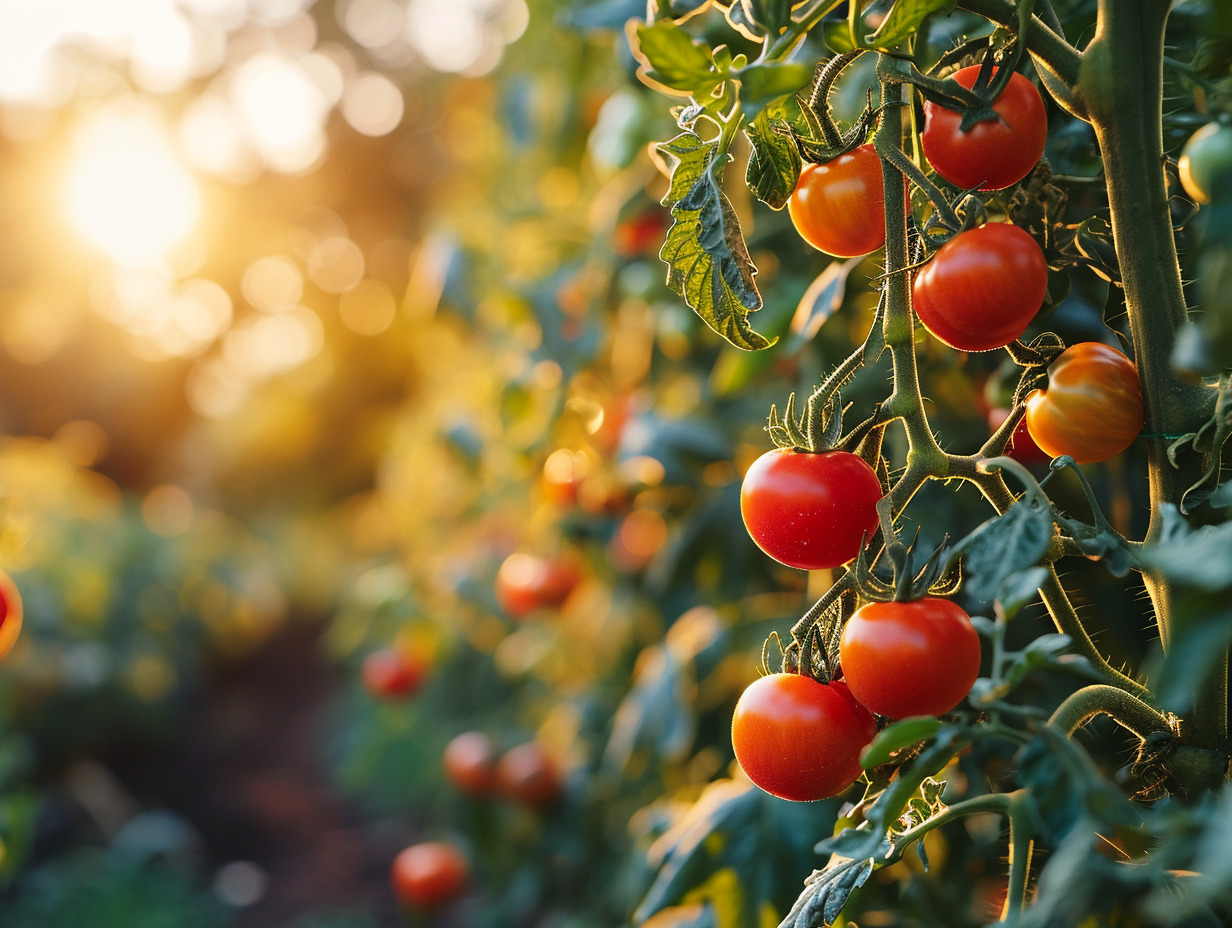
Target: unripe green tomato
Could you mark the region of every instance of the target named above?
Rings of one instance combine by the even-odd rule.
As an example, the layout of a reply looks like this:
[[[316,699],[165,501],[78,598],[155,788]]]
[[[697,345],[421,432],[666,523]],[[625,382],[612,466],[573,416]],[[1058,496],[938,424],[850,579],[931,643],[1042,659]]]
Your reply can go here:
[[[1191,198],[1200,203],[1209,203],[1214,189],[1232,184],[1232,126],[1212,121],[1192,135],[1183,148],[1179,163],[1179,172],[1182,185]]]

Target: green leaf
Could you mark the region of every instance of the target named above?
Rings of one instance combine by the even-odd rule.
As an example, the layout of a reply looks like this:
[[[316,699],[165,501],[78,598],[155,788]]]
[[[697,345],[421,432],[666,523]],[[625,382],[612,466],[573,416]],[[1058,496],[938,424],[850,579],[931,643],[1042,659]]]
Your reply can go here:
[[[806,65],[794,63],[755,63],[734,72],[733,76],[739,79],[741,86],[740,101],[746,115],[750,117],[772,101],[796,92],[809,84],[812,76],[812,69]]]
[[[792,335],[787,349],[793,354],[814,338],[826,320],[841,306],[845,293],[846,281],[852,271],[864,258],[858,257],[841,262],[835,261],[828,265],[810,284],[797,306],[790,327]]]
[[[683,297],[686,303],[717,333],[737,347],[754,351],[775,343],[750,328],[748,314],[761,308],[762,302],[754,281],[756,271],[747,250],[734,209],[721,189],[714,167],[719,151],[717,142],[706,142],[693,133],[685,133],[655,149],[673,164],[669,190],[662,203],[671,206],[674,221],[659,255],[668,265],[667,284]]]
[[[604,753],[604,765],[622,777],[635,760],[649,764],[653,769],[682,760],[692,747],[696,731],[696,714],[693,708],[694,673],[691,660],[683,659],[661,645],[646,648],[638,658],[633,686],[616,711],[611,734]]]
[[[665,19],[670,19],[678,22],[683,21],[696,15],[711,6],[713,0],[653,0],[648,18],[652,18],[656,23]]]
[[[823,928],[832,924],[838,917],[851,894],[866,882],[875,867],[873,859],[854,859],[836,856],[829,861],[824,869],[814,872],[806,882],[804,890],[778,928]]]
[[[812,835],[829,829],[835,813],[836,802],[794,803],[772,797],[746,782],[719,780],[707,786],[699,799],[652,844],[648,857],[657,872],[653,883],[632,917],[638,925],[663,910],[688,902],[707,901],[718,910],[720,924],[758,925],[767,906],[783,910],[796,892],[798,876],[813,862]]]
[[[696,39],[670,19],[662,19],[651,25],[636,25],[631,46],[634,54],[642,64],[641,73],[643,80],[664,92],[674,91],[679,95],[690,95],[699,99],[708,96],[725,76],[720,73],[708,44]]]
[[[861,765],[867,770],[890,761],[893,754],[900,749],[914,745],[933,737],[943,725],[937,718],[930,716],[922,716],[902,719],[894,723],[879,733],[873,741],[861,753]]]
[[[1021,588],[1006,585],[1015,574],[1036,566],[1048,547],[1053,533],[1053,519],[1047,510],[1024,499],[1015,503],[1006,512],[983,523],[954,547],[951,557],[962,556],[964,578],[963,589],[971,599],[987,606],[997,599],[1004,587],[1013,592],[1016,598],[1021,597]]]
[[[883,50],[891,50],[917,31],[926,17],[935,13],[950,14],[957,5],[955,0],[897,0],[886,17],[872,37],[872,45]]]
[[[740,4],[747,19],[761,28],[763,32],[776,35],[791,22],[791,11],[794,4],[791,0],[740,0]]]
[[[796,186],[802,167],[802,159],[788,122],[780,117],[772,117],[768,110],[764,110],[745,127],[745,133],[751,144],[751,152],[746,172],[746,182],[756,196],[773,209],[780,210],[786,205]]]

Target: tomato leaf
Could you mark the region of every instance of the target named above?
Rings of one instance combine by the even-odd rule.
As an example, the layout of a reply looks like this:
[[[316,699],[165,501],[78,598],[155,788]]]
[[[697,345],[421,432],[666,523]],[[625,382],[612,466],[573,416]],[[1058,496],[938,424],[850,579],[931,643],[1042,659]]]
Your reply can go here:
[[[639,77],[650,86],[668,94],[691,96],[700,99],[708,96],[724,78],[707,43],[693,38],[671,19],[662,19],[651,25],[631,25],[630,45],[634,55],[640,61]]]
[[[783,910],[795,893],[796,878],[813,860],[811,835],[830,828],[835,812],[836,802],[794,803],[772,797],[746,782],[722,780],[709,784],[698,799],[651,846],[648,857],[658,874],[632,917],[638,925],[663,910],[687,902],[710,902],[727,917],[718,919],[721,924],[759,925],[767,905]]]
[[[1022,596],[1021,587],[1007,585],[1015,575],[1035,566],[1044,554],[1052,537],[1054,524],[1050,512],[1024,498],[1015,503],[1004,513],[985,522],[954,546],[950,559],[961,556],[964,575],[963,588],[968,597],[986,607],[1003,595],[1003,589],[1017,598]]]
[[[791,11],[794,4],[791,0],[740,0],[732,5],[733,12],[738,6],[742,11],[744,20],[757,26],[762,34],[776,35],[791,22]]]
[[[879,49],[889,51],[918,31],[925,18],[935,13],[950,14],[957,5],[956,0],[897,0],[872,37],[871,45]]]
[[[644,649],[638,659],[632,688],[616,710],[612,730],[604,754],[604,765],[622,777],[635,759],[647,762],[653,769],[682,760],[693,745],[697,724],[692,702],[695,685],[693,662],[680,657],[661,645]]]
[[[861,764],[866,770],[889,762],[896,751],[923,741],[935,735],[942,725],[937,718],[929,716],[921,716],[899,720],[880,732],[873,741],[861,753]]]
[[[736,71],[732,74],[741,82],[741,105],[747,117],[751,117],[772,101],[794,93],[807,85],[812,78],[812,69],[806,65],[794,63],[754,63]]]
[[[797,306],[790,328],[792,335],[788,349],[791,354],[797,351],[814,338],[825,321],[842,305],[847,279],[854,268],[862,261],[863,256],[845,260],[832,262],[812,281]]]
[[[802,167],[802,160],[799,149],[793,136],[790,123],[781,116],[771,115],[771,109],[765,109],[747,125],[745,133],[751,144],[751,152],[746,172],[746,182],[757,198],[777,211],[785,207],[797,183]]]
[[[734,346],[751,351],[767,347],[775,343],[753,330],[748,321],[748,314],[761,308],[762,300],[754,281],[756,271],[747,250],[734,209],[721,189],[714,164],[719,155],[718,142],[704,140],[692,133],[685,133],[655,149],[673,164],[669,190],[662,203],[670,207],[674,221],[659,255],[669,267],[667,282],[712,329]]]
[[[665,20],[683,21],[704,11],[712,5],[713,0],[652,0],[647,18],[656,23]]]
[[[815,871],[806,881],[806,887],[778,928],[820,928],[831,925],[841,912],[851,894],[865,883],[875,868],[873,859],[853,859],[835,855],[822,870]]]

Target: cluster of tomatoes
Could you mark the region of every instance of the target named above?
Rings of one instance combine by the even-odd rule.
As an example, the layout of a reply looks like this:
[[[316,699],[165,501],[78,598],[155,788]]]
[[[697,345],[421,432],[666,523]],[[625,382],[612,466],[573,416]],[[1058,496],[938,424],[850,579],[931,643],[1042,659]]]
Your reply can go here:
[[[835,676],[825,681],[801,672],[774,673],[753,682],[740,697],[733,717],[732,740],[737,760],[754,784],[781,798],[806,801],[837,795],[861,776],[860,756],[883,719],[944,715],[964,700],[979,673],[982,650],[968,613],[951,600],[927,595],[910,601],[868,602],[853,613],[842,628]],[[879,527],[877,505],[885,492],[873,467],[860,456],[841,450],[810,451],[780,447],[761,456],[747,471],[741,490],[741,510],[750,536],[767,555],[788,566],[808,570],[837,568],[853,560]],[[1045,301],[1049,269],[1042,248],[1027,231],[1009,222],[992,221],[956,232],[913,275],[911,294],[914,313],[926,330],[946,345],[968,353],[1001,349],[1023,336]],[[1104,343],[1084,342],[1067,347],[1047,368],[1047,386],[1031,392],[1007,450],[1022,455],[1071,456],[1079,463],[1101,462],[1125,450],[1142,430],[1143,408],[1137,368],[1122,352]],[[1027,177],[1043,155],[1048,123],[1041,96],[1030,80],[1015,72],[991,106],[996,116],[963,130],[961,113],[927,102],[920,147],[936,174],[961,190],[1000,190]],[[830,255],[853,258],[874,251],[885,243],[883,164],[872,144],[865,144],[826,163],[806,165],[788,205],[793,224],[806,241]],[[967,89],[975,87],[980,65],[957,70],[952,79]]]

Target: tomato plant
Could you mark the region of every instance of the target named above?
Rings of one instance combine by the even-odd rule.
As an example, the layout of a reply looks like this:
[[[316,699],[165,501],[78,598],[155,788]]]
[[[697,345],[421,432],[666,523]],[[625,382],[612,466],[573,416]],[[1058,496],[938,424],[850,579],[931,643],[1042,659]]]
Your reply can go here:
[[[1047,117],[1041,95],[1032,82],[1019,73],[1014,73],[992,104],[992,118],[981,119],[965,131],[962,126],[963,114],[929,99],[924,103],[925,125],[920,137],[924,155],[939,175],[961,189],[997,190],[1011,186],[1028,175],[1043,155],[1047,136]],[[979,64],[958,69],[950,79],[968,90],[974,85],[981,69]]]
[[[494,775],[497,790],[505,797],[519,804],[541,809],[552,805],[560,798],[563,788],[563,782],[557,763],[537,741],[528,741],[513,747],[502,754],[496,764]]]
[[[455,844],[438,841],[429,841],[408,846],[398,853],[391,864],[390,879],[396,897],[407,906],[423,909],[432,909],[454,900],[464,892],[470,880],[471,871],[469,859]]]
[[[788,203],[789,214],[796,229],[804,240],[826,254],[841,257],[852,257],[867,254],[881,247],[886,239],[882,203],[881,162],[871,144],[865,144],[824,163],[805,165]]]
[[[750,536],[766,554],[785,565],[807,570],[835,567],[850,561],[858,554],[863,540],[873,535],[878,521],[876,506],[884,493],[874,470],[859,456],[843,451],[812,453],[779,448],[757,457],[744,476],[740,497],[742,517]]]
[[[1209,203],[1213,192],[1217,185],[1226,185],[1232,178],[1232,126],[1218,122],[1211,122],[1202,127],[1189,138],[1183,148],[1178,164],[1180,178],[1186,192],[1198,203]]]
[[[939,340],[962,351],[985,351],[1003,347],[1021,336],[1042,305],[1047,289],[1047,267],[1041,248],[1027,232],[1013,224],[993,222],[960,233],[945,243],[917,274],[912,287],[912,304],[922,324]]]
[[[1038,446],[1050,455],[1069,455],[1080,464],[1104,461],[1126,450],[1142,430],[1144,413],[1138,370],[1132,361],[1115,348],[1100,342],[1081,342],[1067,348],[1048,366],[1048,387],[1031,391],[1026,400],[1026,423],[1031,436]]]
[[[857,700],[873,712],[895,720],[916,715],[943,715],[964,700],[979,674],[981,657],[980,639],[966,611],[950,600],[932,596],[908,601],[872,602],[857,609],[843,627],[840,645],[840,659],[845,681]]]
[[[1005,453],[1021,463],[1028,465],[1046,463],[1053,458],[1039,447],[1031,436],[1024,416],[1019,421],[1013,430],[1006,445]],[[1001,407],[996,407],[988,411],[987,418],[989,428],[995,431],[1005,420],[1011,411]]]
[[[836,796],[852,784],[861,775],[860,752],[872,741],[876,728],[872,714],[855,700],[842,680],[825,684],[800,673],[775,673],[757,679],[742,692],[733,714],[731,732],[733,749],[742,769],[756,785],[772,795],[795,801],[810,801]]]
[[[492,738],[482,731],[468,731],[459,734],[449,741],[442,754],[442,766],[447,779],[454,788],[465,794],[480,796],[492,793],[497,788],[496,765],[499,752]]]
[[[389,699],[403,698],[414,694],[421,687],[428,672],[428,666],[425,660],[401,647],[384,647],[372,651],[364,657],[360,670],[361,679],[367,691],[378,698]]]

